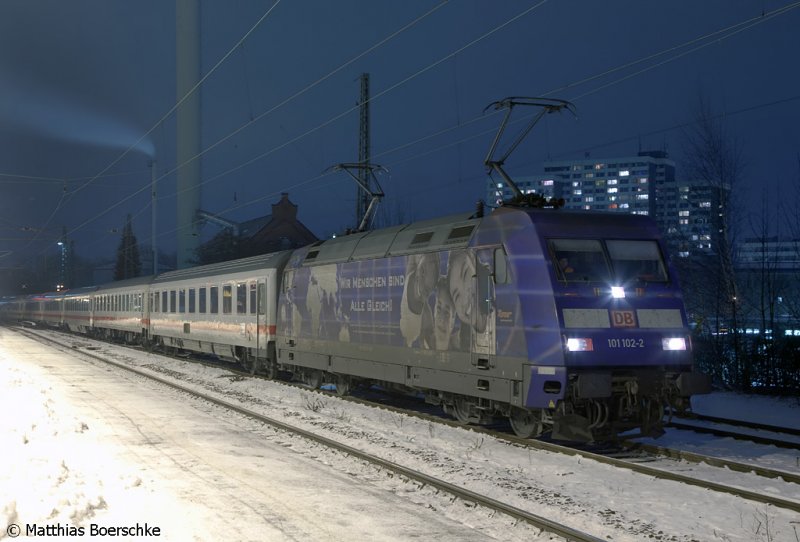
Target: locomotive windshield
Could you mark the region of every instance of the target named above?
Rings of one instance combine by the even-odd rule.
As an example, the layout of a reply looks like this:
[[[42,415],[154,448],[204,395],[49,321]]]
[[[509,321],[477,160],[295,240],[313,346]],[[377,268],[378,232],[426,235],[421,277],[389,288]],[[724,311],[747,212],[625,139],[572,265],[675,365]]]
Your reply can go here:
[[[550,251],[559,280],[570,282],[608,282],[613,278],[622,282],[668,282],[666,270],[657,242],[652,240],[608,240],[604,241],[585,239],[553,239],[549,241]]]
[[[617,279],[626,282],[636,281],[643,282],[667,282],[667,275],[664,263],[657,243],[652,240],[607,240],[606,244],[615,274]]]
[[[601,242],[596,240],[566,239],[550,240],[551,250],[560,280],[583,282],[610,281],[611,276],[610,269]]]

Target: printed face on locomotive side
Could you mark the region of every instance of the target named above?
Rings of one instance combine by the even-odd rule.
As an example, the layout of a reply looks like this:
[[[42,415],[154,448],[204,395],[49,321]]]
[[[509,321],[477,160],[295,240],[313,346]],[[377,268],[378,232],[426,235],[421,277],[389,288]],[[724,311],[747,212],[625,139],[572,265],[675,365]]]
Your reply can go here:
[[[498,310],[492,272],[493,251],[464,249],[452,250],[323,265],[293,269],[285,273],[285,286],[280,301],[282,333],[300,338],[321,339],[370,344],[382,344],[436,350],[471,351],[476,348],[476,340],[482,344],[487,352],[495,353],[495,321]],[[508,296],[503,296],[505,305],[501,310],[507,326],[516,321],[517,304]]]

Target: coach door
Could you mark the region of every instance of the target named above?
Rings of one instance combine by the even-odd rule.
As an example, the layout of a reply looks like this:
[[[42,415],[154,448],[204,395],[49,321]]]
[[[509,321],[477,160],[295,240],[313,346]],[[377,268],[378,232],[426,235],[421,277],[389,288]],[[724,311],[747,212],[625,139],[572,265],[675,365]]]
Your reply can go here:
[[[256,315],[256,350],[258,359],[262,359],[266,354],[266,347],[268,340],[268,330],[266,314],[267,309],[266,294],[266,284],[264,279],[259,279],[256,284],[256,291],[255,296],[256,307],[255,311]]]

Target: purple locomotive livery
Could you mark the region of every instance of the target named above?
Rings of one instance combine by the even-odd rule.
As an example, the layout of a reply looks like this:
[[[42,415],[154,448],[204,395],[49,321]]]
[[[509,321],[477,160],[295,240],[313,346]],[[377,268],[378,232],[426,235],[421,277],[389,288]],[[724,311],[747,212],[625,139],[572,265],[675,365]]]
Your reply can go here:
[[[634,215],[565,212],[551,209],[522,209],[506,207],[484,217],[458,216],[356,234],[318,243],[295,252],[286,267],[278,306],[277,359],[279,366],[312,385],[331,380],[344,393],[354,384],[377,383],[392,388],[417,391],[464,423],[485,423],[499,416],[508,417],[516,434],[527,438],[551,430],[554,437],[575,440],[603,440],[637,427],[650,434],[659,430],[664,406],[686,407],[690,395],[708,390],[707,378],[692,371],[691,344],[680,292],[653,221]]]

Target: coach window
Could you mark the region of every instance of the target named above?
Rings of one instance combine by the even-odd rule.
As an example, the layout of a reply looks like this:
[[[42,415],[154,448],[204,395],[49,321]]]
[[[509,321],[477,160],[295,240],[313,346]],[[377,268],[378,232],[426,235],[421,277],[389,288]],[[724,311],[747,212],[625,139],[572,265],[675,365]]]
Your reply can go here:
[[[167,291],[162,291],[161,294],[161,313],[165,313],[169,312],[168,303],[168,298]]]
[[[504,249],[501,247],[494,250],[494,278],[496,284],[506,284],[509,282],[508,277],[508,269],[506,255]]]
[[[211,314],[217,314],[219,311],[219,286],[212,286],[210,289],[210,310]]]
[[[149,308],[150,306],[150,312],[154,313],[158,312],[158,294],[155,292],[151,292],[150,295]]]
[[[196,303],[195,301],[196,297],[196,291],[193,287],[188,290],[188,313],[195,313]]]
[[[236,312],[238,314],[246,314],[247,291],[247,287],[246,283],[237,283]]]
[[[199,289],[199,313],[203,314],[206,313],[206,289],[207,288],[203,287]]]
[[[169,312],[171,313],[175,313],[176,311],[176,291],[174,290],[170,290],[169,293]]]
[[[231,314],[232,310],[232,285],[224,285],[222,294],[223,296],[223,314]]]
[[[257,300],[257,296],[256,283],[250,281],[249,286],[249,314],[255,314],[256,312]]]
[[[178,311],[180,313],[185,313],[186,311],[186,294],[185,289],[180,289],[178,292],[178,300],[179,298]]]

